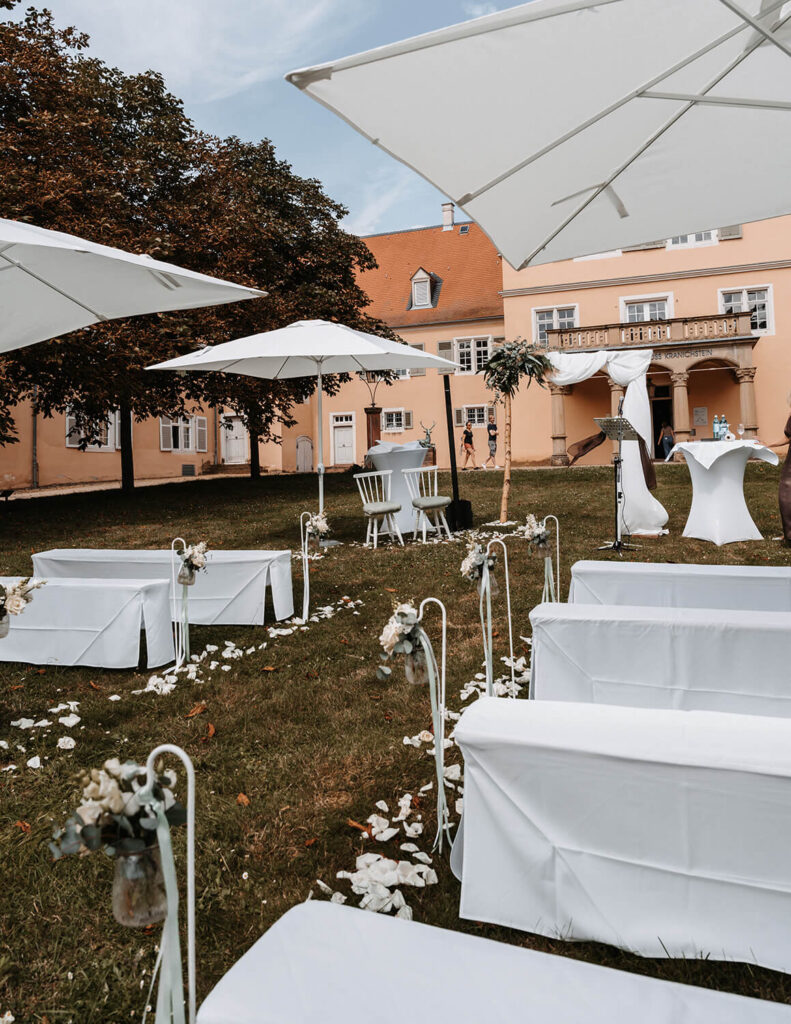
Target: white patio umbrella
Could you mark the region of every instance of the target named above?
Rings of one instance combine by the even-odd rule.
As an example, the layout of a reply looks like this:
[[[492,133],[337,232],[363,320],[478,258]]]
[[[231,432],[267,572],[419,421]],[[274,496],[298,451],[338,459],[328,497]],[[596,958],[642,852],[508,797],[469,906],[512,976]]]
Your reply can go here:
[[[785,0],[536,0],[518,7],[355,56],[288,74],[288,80],[344,119],[376,145],[420,173],[476,220],[515,268],[640,244],[647,241],[789,213],[791,206],[791,5]]]
[[[324,510],[322,379],[324,375],[353,372],[384,372],[389,370],[435,368],[455,371],[456,364],[437,356],[430,355],[406,345],[356,330],[343,325],[322,320],[297,321],[285,327],[213,346],[149,367],[149,369],[187,371],[221,371],[268,379],[285,379],[317,376],[318,410],[318,449],[319,511]]]
[[[11,351],[97,323],[129,316],[210,306],[266,296],[266,292],[217,279],[150,258],[95,243],[70,235],[11,220],[0,220],[0,352]]]

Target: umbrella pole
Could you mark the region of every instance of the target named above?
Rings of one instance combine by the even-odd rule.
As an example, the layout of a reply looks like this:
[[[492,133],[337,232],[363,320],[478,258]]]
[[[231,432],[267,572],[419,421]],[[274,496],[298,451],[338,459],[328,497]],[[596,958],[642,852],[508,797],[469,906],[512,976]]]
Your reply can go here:
[[[322,377],[321,362],[318,365],[318,397],[317,408],[318,420],[317,431],[318,459],[317,464],[319,495],[319,513],[324,512],[324,479],[323,442]]]

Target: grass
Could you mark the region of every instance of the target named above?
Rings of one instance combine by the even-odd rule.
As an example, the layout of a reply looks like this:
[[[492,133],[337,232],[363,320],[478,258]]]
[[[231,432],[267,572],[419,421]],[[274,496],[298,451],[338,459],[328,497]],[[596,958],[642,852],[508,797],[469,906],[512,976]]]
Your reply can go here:
[[[481,667],[476,593],[460,578],[461,545],[432,545],[370,551],[345,544],[314,564],[311,579],[313,605],[333,603],[345,595],[365,602],[356,618],[345,611],[303,633],[279,638],[198,686],[181,683],[170,696],[132,695],[150,673],[0,665],[0,735],[11,747],[0,751],[0,766],[13,760],[21,769],[0,775],[0,1014],[11,1009],[19,1022],[103,1024],[133,1020],[141,1011],[158,935],[121,929],[110,911],[111,863],[101,855],[52,862],[46,846],[54,822],[61,823],[79,800],[78,772],[116,754],[142,761],[155,744],[168,741],[182,745],[195,761],[198,792],[197,889],[199,1000],[240,955],[288,908],[305,899],[318,877],[333,885],[337,870],[351,869],[363,843],[347,819],[364,820],[382,798],[393,808],[398,797],[432,779],[432,766],[425,753],[404,746],[401,739],[430,726],[428,695],[405,685],[399,665],[388,683],[377,682],[378,636],[396,598],[441,597],[449,607],[451,651],[448,686],[451,707],[459,709],[458,691]],[[145,489],[128,499],[112,491],[12,502],[0,509],[3,546],[0,574],[30,573],[30,551],[69,546],[135,547],[164,546],[177,534],[218,547],[297,547],[297,514],[315,505],[315,478],[274,477],[255,482],[237,478]],[[747,965],[685,960],[646,960],[598,944],[573,944],[458,920],[459,888],[444,860],[438,863],[439,885],[405,892],[418,920],[644,974],[791,1003],[791,978]],[[611,531],[611,475],[607,469],[517,471],[512,494],[512,518],[554,512],[561,519],[564,594],[573,561],[594,556]],[[658,496],[670,513],[671,536],[642,542],[630,559],[788,565],[788,552],[772,540],[718,547],[680,537],[691,495],[685,466],[659,467]],[[778,470],[760,464],[747,467],[747,502],[764,537],[781,533],[777,502]],[[515,541],[511,553],[516,632],[526,632],[528,612],[540,598],[543,566]],[[327,505],[336,537],[344,542],[363,538],[357,490],[348,475],[327,477]],[[44,735],[9,727],[21,715],[40,719],[50,705],[67,699],[80,701],[75,751],[57,750],[58,727]],[[461,492],[472,500],[478,524],[497,517],[501,473],[464,473]],[[193,651],[230,638],[244,648],[261,641],[261,630],[239,627],[193,628]],[[25,761],[39,753],[42,769],[26,769]],[[206,712],[187,717],[198,700],[206,703]],[[302,591],[295,567],[295,597]]]

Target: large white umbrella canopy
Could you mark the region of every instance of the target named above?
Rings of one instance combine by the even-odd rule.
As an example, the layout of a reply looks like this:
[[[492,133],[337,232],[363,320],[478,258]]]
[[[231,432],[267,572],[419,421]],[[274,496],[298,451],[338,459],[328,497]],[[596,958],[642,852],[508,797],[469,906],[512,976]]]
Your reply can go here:
[[[420,173],[477,221],[514,268],[645,243],[652,240],[791,212],[791,4],[783,0],[536,0],[521,6],[372,51],[288,74],[289,81],[343,118],[375,144]]]
[[[318,378],[317,390],[319,505],[320,511],[324,510],[322,379],[324,375],[354,372],[381,373],[392,370],[437,368],[455,372],[456,364],[440,357],[428,354],[402,343],[392,341],[339,324],[322,320],[308,320],[294,322],[286,327],[222,343],[149,367],[149,369],[185,371],[220,371],[268,379],[284,379],[314,376]]]
[[[266,296],[266,292],[223,281],[142,255],[137,255],[62,233],[15,221],[0,219],[0,352],[7,352],[101,322],[129,316],[210,306]]]

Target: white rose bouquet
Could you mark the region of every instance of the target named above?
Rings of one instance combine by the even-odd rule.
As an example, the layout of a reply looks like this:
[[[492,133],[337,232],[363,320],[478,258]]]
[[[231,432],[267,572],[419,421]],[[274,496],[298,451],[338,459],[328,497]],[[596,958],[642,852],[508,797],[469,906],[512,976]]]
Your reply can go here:
[[[202,571],[206,569],[206,562],[207,542],[201,542],[196,545],[192,545],[185,547],[181,553],[182,563],[193,571]]]
[[[402,603],[397,606],[385,626],[379,639],[384,652],[380,656],[383,663],[377,667],[377,675],[380,680],[387,680],[392,674],[391,668],[385,663],[398,654],[404,654],[406,658],[405,666],[407,679],[413,684],[421,684],[427,681],[427,672],[424,652],[420,640],[420,630],[418,610],[412,604]]]
[[[475,543],[469,545],[467,554],[461,564],[460,570],[463,577],[470,582],[475,583],[479,582],[483,574],[483,568],[487,561],[487,556],[484,550],[480,544]],[[492,552],[488,556],[488,567],[491,572],[496,564],[496,557]]]
[[[545,521],[538,521],[534,515],[529,514],[523,527],[518,528],[517,532],[528,540],[531,550],[539,552],[545,552],[549,546],[549,536]]]
[[[63,829],[56,829],[49,847],[55,860],[65,855],[103,849],[108,856],[136,853],[156,845],[156,819],[140,801],[137,795],[146,783],[146,768],[132,761],[121,763],[117,757],[106,760],[101,769],[93,769],[82,777],[82,801]],[[163,803],[167,820],[171,826],[183,824],[186,820],[186,810],[178,803],[172,790],[176,780],[175,772],[169,770],[158,776],[153,789],[154,796]]]
[[[7,615],[19,615],[32,600],[32,592],[44,585],[47,581],[26,578],[17,583],[5,586],[0,584],[0,623],[3,619],[7,628]],[[2,635],[8,632],[6,628]]]
[[[306,521],[305,528],[307,535],[322,538],[327,536],[332,531],[327,519],[326,512],[319,512],[311,515]]]

